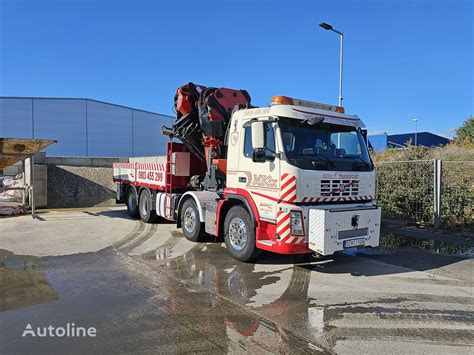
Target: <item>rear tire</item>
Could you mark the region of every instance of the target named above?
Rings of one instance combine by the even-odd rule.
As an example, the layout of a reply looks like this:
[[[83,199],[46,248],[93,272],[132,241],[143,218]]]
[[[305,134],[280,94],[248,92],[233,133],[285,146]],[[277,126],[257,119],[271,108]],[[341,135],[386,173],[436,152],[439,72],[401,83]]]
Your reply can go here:
[[[133,218],[139,218],[140,216],[138,208],[138,198],[136,190],[132,187],[128,189],[126,194],[125,201],[127,208],[127,213]]]
[[[233,258],[243,262],[249,262],[255,260],[259,253],[259,249],[256,248],[256,240],[255,229],[253,225],[252,220],[247,210],[239,205],[231,208],[227,213],[224,224],[224,237],[226,246],[229,253]]]
[[[140,194],[139,203],[138,207],[140,216],[143,222],[148,223],[152,223],[157,221],[158,217],[155,210],[153,210],[153,206],[151,194],[149,190],[148,189],[144,189]]]
[[[180,215],[182,230],[185,237],[189,240],[193,242],[199,242],[203,240],[204,236],[204,223],[200,222],[199,213],[196,204],[194,200],[190,198],[185,201],[181,210],[181,215]]]

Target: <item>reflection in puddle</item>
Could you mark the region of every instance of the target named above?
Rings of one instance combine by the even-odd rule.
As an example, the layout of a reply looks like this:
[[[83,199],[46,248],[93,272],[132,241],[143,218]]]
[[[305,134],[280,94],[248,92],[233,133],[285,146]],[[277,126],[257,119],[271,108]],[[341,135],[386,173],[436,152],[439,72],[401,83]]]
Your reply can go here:
[[[222,243],[197,244],[188,242],[180,233],[170,235],[161,247],[139,257],[141,262],[113,248],[96,253],[79,254],[65,257],[49,257],[44,263],[25,257],[6,257],[4,265],[0,264],[0,310],[18,310],[0,313],[0,326],[7,325],[0,332],[0,353],[27,352],[37,348],[34,339],[18,341],[18,334],[32,317],[39,322],[61,324],[71,320],[96,327],[101,336],[87,343],[64,343],[64,349],[73,348],[84,353],[137,352],[160,348],[160,352],[298,353],[330,351],[339,352],[341,344],[358,352],[373,342],[412,343],[422,347],[425,343],[435,344],[462,345],[472,343],[472,313],[469,308],[472,304],[472,289],[462,282],[398,266],[389,264],[385,255],[383,263],[364,257],[341,254],[317,260],[306,260],[296,257],[263,254],[257,265],[241,263],[230,258]],[[55,342],[42,342],[44,352],[55,352]],[[38,270],[35,265],[41,265],[48,278]],[[57,302],[45,302],[58,297],[54,291],[61,295]],[[428,263],[423,268],[433,267],[431,255]],[[420,265],[420,255],[416,254],[416,263]],[[25,307],[42,302],[38,307]]]
[[[311,299],[308,295],[308,289],[312,272],[307,268],[303,268],[297,263],[298,257],[288,256],[278,256],[275,263],[275,255],[261,256],[258,264],[242,263],[230,258],[224,246],[219,243],[197,244],[187,242],[181,235],[177,234],[159,248],[142,256],[147,263],[166,266],[181,283],[193,294],[205,288],[211,308],[210,312],[223,316],[227,336],[231,339],[229,351],[252,350],[251,344],[273,344],[271,351],[285,353],[295,347],[289,343],[301,342],[300,336],[318,344],[324,328],[324,309],[309,306]],[[230,302],[254,311],[265,318],[261,319],[234,317],[221,307]],[[322,349],[312,344],[307,343],[311,351],[321,351]],[[288,326],[295,326],[299,328],[297,332],[289,330]],[[272,319],[271,323],[263,319]]]
[[[304,260],[298,257],[275,255],[262,255],[257,264],[240,263],[230,257],[221,243],[196,244],[188,242],[178,232],[160,248],[142,256],[147,263],[164,266],[191,292],[206,291],[212,307],[219,307],[223,300],[240,305],[263,318],[244,325],[223,312],[216,311],[225,317],[226,331],[229,337],[240,337],[239,342],[260,342],[259,338],[273,339],[275,343],[288,345],[293,334],[320,345],[324,349],[335,349],[337,343],[346,343],[386,339],[393,336],[405,339],[410,338],[415,342],[445,342],[449,337],[439,338],[445,326],[439,319],[457,324],[457,314],[455,310],[459,302],[466,303],[463,288],[456,295],[448,299],[435,295],[443,290],[436,289],[447,281],[443,279],[435,281],[426,274],[395,265],[376,263],[367,258],[362,258],[356,249],[321,259]],[[413,322],[420,318],[420,314],[424,315],[425,322],[436,331],[425,330],[422,334],[410,332]],[[456,332],[454,344],[462,344],[465,331],[464,325]],[[430,309],[435,307],[431,301],[449,303],[450,309],[435,309],[434,315]],[[373,329],[369,338],[366,329]]]
[[[423,239],[399,235],[391,233],[383,233],[380,237],[380,247],[376,250],[381,254],[386,254],[403,247],[410,247],[424,250],[435,254],[463,256],[468,257],[474,257],[474,247],[457,243],[456,240],[450,241],[449,234],[440,240],[436,239]],[[415,233],[418,231],[417,227],[397,226],[399,227]],[[394,229],[394,226],[390,226],[390,229]],[[466,236],[469,237],[468,232]]]
[[[303,269],[298,272],[294,272],[293,258],[288,258],[284,264],[267,265],[263,267],[258,264],[247,264],[236,261],[228,256],[224,246],[220,243],[197,244],[188,242],[179,232],[164,243],[160,248],[142,255],[142,260],[151,265],[166,269],[171,272],[172,278],[177,279],[186,292],[182,293],[173,288],[172,296],[166,304],[169,313],[179,317],[180,321],[170,328],[182,329],[180,322],[191,322],[204,336],[226,346],[225,350],[229,353],[325,353],[324,347],[314,340],[310,340],[302,334],[288,328],[288,319],[280,323],[258,313],[264,308],[271,310],[280,319],[288,318],[293,312],[293,305],[289,300],[296,293],[301,294],[301,284],[295,280],[291,283],[292,276],[299,278],[305,273],[307,279],[303,286],[308,284],[310,271]],[[289,284],[294,285],[297,289],[293,290]],[[249,307],[258,312],[248,311]],[[285,288],[290,290],[285,295]],[[185,316],[177,316],[184,312]],[[180,338],[178,334],[172,336]],[[302,297],[306,298],[304,291]]]
[[[23,268],[8,268],[0,264],[0,312],[21,308],[53,300],[59,297],[48,283],[44,273],[36,271],[34,267],[30,262],[26,261]]]

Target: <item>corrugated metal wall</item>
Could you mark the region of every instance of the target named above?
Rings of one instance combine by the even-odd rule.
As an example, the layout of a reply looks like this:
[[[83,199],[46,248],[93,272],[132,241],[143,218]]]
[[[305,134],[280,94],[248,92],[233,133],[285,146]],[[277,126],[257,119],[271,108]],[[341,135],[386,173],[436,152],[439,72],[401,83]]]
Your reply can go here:
[[[48,156],[81,156],[114,157],[149,156],[165,154],[166,144],[168,138],[161,135],[161,125],[172,126],[172,117],[87,99],[18,98],[0,97],[0,137],[55,139],[59,142],[46,149]]]

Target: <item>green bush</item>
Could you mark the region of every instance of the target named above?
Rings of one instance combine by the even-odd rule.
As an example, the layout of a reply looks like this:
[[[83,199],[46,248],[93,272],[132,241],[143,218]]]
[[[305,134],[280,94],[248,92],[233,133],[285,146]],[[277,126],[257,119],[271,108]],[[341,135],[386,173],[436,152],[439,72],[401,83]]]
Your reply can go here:
[[[378,180],[378,201],[381,206],[384,217],[425,224],[433,224],[434,202],[434,159],[446,160],[443,164],[441,223],[443,228],[464,229],[470,230],[474,228],[474,149],[470,146],[460,146],[451,144],[445,147],[431,149],[409,146],[406,150],[390,149],[382,153],[373,155],[373,159],[377,168]]]
[[[378,181],[378,201],[381,205],[384,216],[390,218],[401,219],[412,222],[425,223],[430,223],[433,218],[433,163],[429,161],[414,161],[410,162],[394,162],[379,164],[377,165]]]
[[[442,192],[441,197],[441,222],[443,226],[457,229],[474,230],[474,162],[469,163],[465,162],[444,162],[443,167]]]

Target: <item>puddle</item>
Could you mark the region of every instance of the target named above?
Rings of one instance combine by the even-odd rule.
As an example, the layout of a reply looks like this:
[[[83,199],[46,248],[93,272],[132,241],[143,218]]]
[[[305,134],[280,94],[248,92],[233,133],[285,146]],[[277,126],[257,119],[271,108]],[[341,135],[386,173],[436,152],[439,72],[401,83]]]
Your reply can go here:
[[[161,352],[207,352],[298,353],[334,351],[338,344],[360,344],[367,341],[410,342],[422,347],[425,343],[459,346],[473,343],[468,336],[472,327],[472,287],[469,281],[431,274],[432,270],[453,269],[453,275],[461,274],[458,263],[471,260],[425,253],[412,249],[408,251],[376,251],[370,255],[354,250],[315,260],[298,257],[263,253],[256,264],[238,262],[229,256],[222,242],[190,243],[177,230],[165,235],[159,247],[140,256],[128,257],[128,250],[145,242],[142,232],[147,232],[138,223],[135,230],[117,245],[99,252],[53,257],[42,259],[16,256],[0,251],[0,285],[13,285],[9,291],[0,290],[0,353],[23,352],[64,352],[72,348],[79,352],[151,352],[159,348]],[[97,338],[84,340],[73,339],[26,339],[19,336],[30,321],[33,326],[62,325],[70,321],[79,326],[97,328]]]
[[[211,303],[217,306],[222,298],[241,306],[327,348],[334,348],[337,342],[347,337],[357,339],[365,337],[365,330],[357,326],[344,324],[345,320],[357,319],[368,328],[386,323],[388,328],[400,328],[399,336],[406,339],[411,333],[405,328],[418,319],[423,318],[430,327],[442,328],[444,322],[463,323],[457,334],[461,342],[465,339],[466,315],[471,312],[438,309],[432,314],[421,306],[426,302],[456,304],[468,304],[468,299],[461,294],[447,298],[422,294],[428,286],[434,290],[438,287],[465,286],[465,281],[443,279],[428,275],[418,274],[412,277],[404,276],[411,271],[405,263],[405,259],[392,250],[376,249],[352,249],[333,256],[305,261],[301,257],[285,256],[273,254],[263,254],[256,264],[240,263],[229,257],[224,245],[220,243],[194,244],[186,241],[177,231],[163,246],[142,256],[142,260],[152,266],[168,270],[191,293],[205,289]],[[427,270],[452,265],[462,259],[421,253],[413,249],[407,255],[408,259],[419,260],[418,270]],[[413,341],[437,341],[439,330],[427,331],[420,337],[414,335]],[[374,264],[371,259],[382,260],[391,255],[387,264]],[[388,331],[373,332],[383,338],[388,336]],[[385,281],[376,276],[391,276],[401,275]]]
[[[45,260],[38,259],[32,264],[30,258],[0,252],[0,353],[21,353],[34,351],[40,353],[63,352],[73,349],[78,352],[146,352],[158,348],[163,352],[220,352],[311,353],[325,352],[315,343],[309,342],[296,333],[290,332],[285,326],[255,315],[223,298],[216,289],[220,283],[226,282],[235,296],[244,299],[249,299],[245,293],[248,286],[240,284],[238,268],[231,272],[226,280],[220,279],[218,270],[211,265],[196,265],[189,254],[180,258],[175,270],[182,275],[182,283],[159,272],[155,272],[145,265],[127,257],[113,248],[99,252],[57,257],[49,257]],[[31,323],[32,327],[64,326],[71,322],[80,327],[93,327],[97,329],[97,337],[89,339],[62,339],[56,338],[38,339],[20,337],[26,325]],[[191,287],[193,278],[198,278],[205,289]],[[270,284],[273,280],[267,279],[265,283]]]
[[[380,253],[386,253],[402,247],[411,247],[439,254],[466,257],[474,257],[474,248],[448,241],[428,240],[402,236],[388,233],[389,234],[381,234],[380,239],[380,247],[375,250],[380,250]]]
[[[4,250],[0,250],[0,312],[21,308],[54,300],[59,297],[48,282],[45,273],[39,269],[43,261],[39,258],[35,257],[22,257],[16,256],[10,252]]]
[[[8,268],[0,264],[0,312],[21,308],[57,299],[58,295],[49,284],[44,273],[35,270],[35,265],[25,262],[23,267],[19,268]]]

